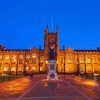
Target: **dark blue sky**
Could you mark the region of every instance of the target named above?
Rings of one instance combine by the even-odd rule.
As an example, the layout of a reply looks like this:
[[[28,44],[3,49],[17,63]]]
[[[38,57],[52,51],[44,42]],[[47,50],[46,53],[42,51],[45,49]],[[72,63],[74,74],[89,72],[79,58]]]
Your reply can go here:
[[[71,47],[75,49],[84,49],[84,48],[88,49],[93,48],[91,49],[96,49],[96,47],[100,47],[100,1],[98,0],[0,0],[0,43],[3,44],[9,48],[31,48],[35,46],[38,47],[39,44],[44,45],[44,30],[47,24],[48,24],[49,28],[49,31],[52,31],[52,17],[53,19],[53,31],[55,31],[56,23],[58,24],[59,30],[59,44],[62,49],[63,44],[64,45],[67,47]]]

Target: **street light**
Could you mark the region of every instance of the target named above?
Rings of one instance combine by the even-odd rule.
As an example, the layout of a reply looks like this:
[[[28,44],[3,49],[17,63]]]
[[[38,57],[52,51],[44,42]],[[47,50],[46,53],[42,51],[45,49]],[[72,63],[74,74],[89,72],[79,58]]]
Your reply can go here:
[[[39,47],[39,64],[38,62],[39,68],[39,74],[40,72],[40,57],[41,45]]]
[[[80,73],[79,61],[79,56],[77,52],[77,65],[76,74],[79,75]]]
[[[26,75],[26,66],[27,68],[26,64],[27,66],[26,57],[26,52],[25,50],[25,54],[24,63],[24,69],[23,74]]]
[[[94,76],[93,73],[93,67],[92,62],[93,64],[92,60],[93,62],[92,57],[91,55],[91,64],[92,72],[92,76]]]
[[[85,71],[85,79],[87,77],[86,66],[86,61],[85,54],[85,50],[84,53],[84,59]]]
[[[16,66],[17,64],[16,69],[16,76],[18,73],[18,63],[19,59],[19,55],[18,53],[17,59],[17,63]]]
[[[65,61],[66,51],[65,46],[63,46],[64,54],[64,79],[65,77]]]

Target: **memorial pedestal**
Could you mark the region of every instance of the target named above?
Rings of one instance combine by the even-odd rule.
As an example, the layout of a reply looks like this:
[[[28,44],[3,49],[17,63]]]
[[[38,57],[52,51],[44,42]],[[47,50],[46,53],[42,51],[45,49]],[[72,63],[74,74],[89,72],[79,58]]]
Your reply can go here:
[[[48,62],[48,69],[47,80],[58,80],[58,76],[56,70],[56,61],[55,60],[51,60],[49,61]]]

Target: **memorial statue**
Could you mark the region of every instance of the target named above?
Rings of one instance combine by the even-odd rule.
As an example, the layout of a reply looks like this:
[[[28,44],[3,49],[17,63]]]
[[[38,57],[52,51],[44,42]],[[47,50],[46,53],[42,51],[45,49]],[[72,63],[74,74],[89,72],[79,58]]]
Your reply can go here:
[[[49,42],[49,60],[55,60],[56,58],[56,53],[55,44],[55,40],[53,39],[52,38]]]
[[[56,58],[56,54],[55,50],[50,48],[49,51],[49,60],[55,60]]]

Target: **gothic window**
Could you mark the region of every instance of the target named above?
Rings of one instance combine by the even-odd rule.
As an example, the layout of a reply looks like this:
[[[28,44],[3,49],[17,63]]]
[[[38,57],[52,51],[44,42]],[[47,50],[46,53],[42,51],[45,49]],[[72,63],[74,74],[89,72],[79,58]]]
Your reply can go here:
[[[44,62],[44,58],[42,56],[40,59],[41,64],[42,63]]]
[[[92,56],[92,63],[97,63],[97,58],[94,54],[94,56]]]
[[[10,67],[4,67],[4,71],[8,71],[8,68]]]
[[[32,58],[36,58],[36,54],[34,52],[32,55]]]
[[[11,71],[15,71],[16,70],[14,66],[13,68],[12,66]]]
[[[32,68],[32,71],[36,71],[34,70],[36,69],[34,65]]]
[[[84,56],[79,56],[79,63],[84,63]]]
[[[9,58],[11,57],[7,56],[6,55],[5,60],[9,60]]]
[[[26,59],[29,59],[30,57],[30,55],[26,55]]]
[[[67,58],[67,62],[70,63],[72,63],[72,55],[70,54],[68,54]]]
[[[32,59],[32,63],[35,64],[36,63],[36,59],[34,59],[36,58]]]
[[[21,65],[19,68],[18,66],[18,71],[23,71],[23,67]]]
[[[55,47],[55,40],[54,39],[50,39],[49,41],[49,45],[51,49],[54,49]]]
[[[64,60],[62,56],[60,59],[60,63],[63,63]]]
[[[10,56],[8,55],[6,55],[4,59],[6,59],[4,61],[5,63],[9,63],[10,61]]]
[[[13,56],[12,58],[12,62],[16,62],[17,60],[16,56]]]
[[[40,69],[40,71],[43,71],[43,66],[41,66]]]
[[[85,60],[86,58],[86,63],[91,63],[91,57],[89,56],[90,55],[86,56]]]

